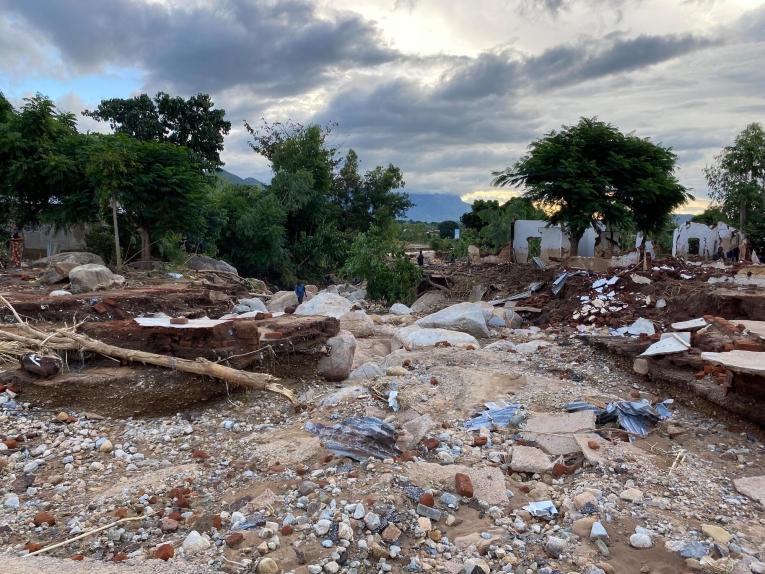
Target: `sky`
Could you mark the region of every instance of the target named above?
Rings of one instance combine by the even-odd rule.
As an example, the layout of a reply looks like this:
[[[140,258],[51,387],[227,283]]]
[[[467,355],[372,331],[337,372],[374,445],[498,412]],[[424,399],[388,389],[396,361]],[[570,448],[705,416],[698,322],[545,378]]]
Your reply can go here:
[[[491,189],[491,172],[513,165],[536,137],[593,115],[635,135],[672,147],[678,156],[678,178],[697,198],[681,212],[698,212],[706,205],[707,191],[702,169],[750,122],[765,122],[765,0],[235,0],[0,0],[0,90],[16,104],[37,91],[52,97],[61,109],[77,113],[95,107],[101,99],[164,91],[185,96],[208,92],[233,124],[222,157],[229,172],[270,181],[270,166],[248,147],[243,121],[338,122],[331,142],[342,151],[355,148],[365,169],[390,162],[403,168],[407,192],[455,194],[466,200],[509,197],[512,191]],[[80,130],[107,131],[108,127],[80,115]]]

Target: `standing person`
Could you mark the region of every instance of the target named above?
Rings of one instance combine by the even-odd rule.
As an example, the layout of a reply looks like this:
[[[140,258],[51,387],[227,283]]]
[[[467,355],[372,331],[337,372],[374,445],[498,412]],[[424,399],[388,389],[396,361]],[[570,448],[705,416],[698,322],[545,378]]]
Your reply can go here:
[[[23,236],[19,228],[17,226],[12,235],[10,241],[10,258],[11,266],[20,269],[22,265],[24,246],[24,241]]]
[[[417,258],[417,262],[420,267],[423,267],[424,265],[424,257],[423,252],[421,249]]]
[[[298,304],[302,304],[303,300],[304,300],[305,292],[306,291],[305,286],[302,282],[298,282],[295,287],[295,293],[297,297],[298,301]]]

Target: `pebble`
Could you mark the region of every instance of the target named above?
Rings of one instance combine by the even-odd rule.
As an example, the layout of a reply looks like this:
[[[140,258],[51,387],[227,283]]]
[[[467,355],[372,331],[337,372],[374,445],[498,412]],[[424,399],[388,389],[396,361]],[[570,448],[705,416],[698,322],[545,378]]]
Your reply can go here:
[[[545,549],[548,554],[554,558],[559,558],[563,554],[565,550],[567,545],[567,541],[565,539],[554,536],[549,536],[546,541],[545,545]]]
[[[651,538],[648,534],[642,533],[635,533],[630,536],[629,542],[632,547],[640,549],[647,549],[653,547],[653,543]]]
[[[381,519],[379,515],[375,513],[370,511],[364,517],[364,522],[366,526],[370,531],[375,532],[378,530],[381,524]]]
[[[277,562],[271,558],[265,557],[258,562],[256,570],[257,574],[281,574],[281,569]]]
[[[8,494],[4,500],[3,505],[5,507],[13,510],[18,509],[20,505],[20,501],[18,496],[14,494]]]
[[[195,530],[192,530],[183,541],[182,546],[184,553],[190,556],[203,552],[211,546],[210,540]]]

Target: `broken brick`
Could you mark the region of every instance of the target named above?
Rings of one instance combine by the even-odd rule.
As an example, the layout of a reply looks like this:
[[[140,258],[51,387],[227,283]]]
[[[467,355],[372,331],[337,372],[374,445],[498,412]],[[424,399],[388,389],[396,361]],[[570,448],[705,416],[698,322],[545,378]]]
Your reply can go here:
[[[472,482],[469,476],[463,473],[455,473],[455,484],[456,492],[461,496],[472,498],[474,493]]]

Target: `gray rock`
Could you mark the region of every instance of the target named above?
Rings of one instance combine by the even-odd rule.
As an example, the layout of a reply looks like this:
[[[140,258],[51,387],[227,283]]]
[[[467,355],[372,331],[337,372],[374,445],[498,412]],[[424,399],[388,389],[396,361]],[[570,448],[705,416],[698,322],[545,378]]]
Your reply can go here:
[[[281,569],[276,561],[268,557],[264,557],[258,562],[256,570],[257,574],[281,574]]]
[[[538,448],[525,446],[513,446],[510,467],[514,472],[539,473],[543,473],[551,470],[553,465],[547,454]]]
[[[684,558],[691,558],[699,560],[708,554],[709,546],[701,542],[693,541],[686,544],[680,551],[680,555]]]
[[[381,523],[381,519],[379,515],[375,513],[370,511],[364,517],[364,521],[366,526],[370,531],[375,532],[379,529]]]
[[[357,311],[350,311],[339,317],[340,324],[340,328],[349,331],[356,337],[369,337],[374,335],[374,324],[372,320],[364,311],[359,310]]]
[[[413,312],[411,308],[401,303],[396,303],[390,307],[389,312],[390,314],[402,316],[400,315],[408,315]]]
[[[488,564],[484,560],[474,559],[470,559],[465,561],[463,569],[464,574],[490,574],[491,570]]]
[[[329,355],[321,358],[319,362],[317,371],[319,375],[330,381],[341,381],[347,378],[350,374],[356,347],[356,340],[352,333],[345,331],[340,331],[337,335],[329,339],[327,343],[330,349]]]
[[[345,298],[339,295],[330,293],[322,292],[298,306],[295,312],[296,315],[308,316],[312,315],[339,318],[347,313],[351,310],[352,303]]]
[[[416,511],[419,516],[426,517],[436,522],[440,520],[442,516],[442,512],[435,508],[421,504],[417,504]]]
[[[559,558],[565,551],[567,545],[567,541],[565,539],[554,536],[549,536],[545,543],[545,551],[551,556],[555,558]]]
[[[322,536],[326,535],[329,531],[332,525],[332,521],[325,519],[320,519],[314,526],[314,531],[317,536]]]
[[[72,293],[84,293],[123,285],[125,281],[124,276],[113,274],[106,266],[95,264],[87,264],[76,267],[70,271],[69,276]]]
[[[377,377],[384,376],[383,370],[376,364],[368,361],[352,371],[348,378],[351,380],[356,380],[373,379]]]
[[[75,264],[76,266],[88,264],[93,264],[104,265],[103,259],[99,256],[95,254],[87,252],[64,252],[34,261],[31,266],[36,268],[43,267],[53,266],[58,263],[64,263]]]
[[[224,261],[215,259],[204,255],[194,254],[186,261],[186,266],[190,269],[202,271],[214,271],[230,273],[238,275],[238,272],[236,268]]]
[[[19,497],[15,494],[8,494],[4,500],[3,505],[6,508],[14,510],[18,509],[20,505]]]
[[[413,313],[429,313],[442,306],[446,299],[443,293],[439,291],[428,291],[421,296],[410,306]]]
[[[182,546],[184,553],[190,556],[203,552],[211,546],[210,540],[195,530],[193,530],[187,535],[182,544]]]
[[[650,536],[644,533],[635,533],[630,536],[629,542],[632,547],[639,549],[647,549],[653,547],[653,543]]]
[[[606,574],[604,570],[594,565],[588,565],[581,574]]]
[[[488,337],[489,333],[482,306],[476,303],[465,302],[450,306],[437,312],[420,319],[415,323],[422,328],[439,328],[467,333],[476,337]]]
[[[246,299],[240,299],[237,305],[246,308],[246,311],[242,312],[260,312],[267,313],[268,309],[261,299],[255,298],[248,298]]]

